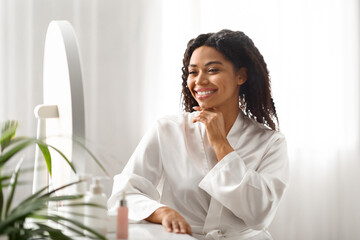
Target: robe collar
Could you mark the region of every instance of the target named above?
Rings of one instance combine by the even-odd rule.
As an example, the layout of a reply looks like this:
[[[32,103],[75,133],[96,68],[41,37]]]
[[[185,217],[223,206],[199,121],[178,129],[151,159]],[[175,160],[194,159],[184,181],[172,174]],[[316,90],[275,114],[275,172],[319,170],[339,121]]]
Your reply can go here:
[[[244,125],[244,113],[240,110],[238,115],[236,119],[227,136],[227,138],[230,144],[234,149],[238,143],[239,137],[241,134],[242,129]]]

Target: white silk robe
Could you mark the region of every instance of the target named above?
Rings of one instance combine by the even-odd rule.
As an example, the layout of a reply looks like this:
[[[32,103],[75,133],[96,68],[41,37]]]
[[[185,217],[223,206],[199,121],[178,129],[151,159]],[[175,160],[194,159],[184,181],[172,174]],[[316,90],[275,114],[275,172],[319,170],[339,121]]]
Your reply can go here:
[[[235,150],[218,162],[214,151],[207,138],[205,126],[201,123],[191,123],[192,118],[196,112],[173,116],[165,117],[157,121],[156,125],[146,133],[121,174],[115,175],[112,195],[108,202],[110,214],[115,212],[119,198],[124,190],[127,194],[130,220],[138,221],[146,218],[161,206],[168,206],[178,211],[192,227],[193,235],[199,239],[272,239],[266,229],[273,219],[289,179],[289,169],[286,142],[284,136],[279,132],[270,130],[262,125],[248,118],[241,112],[238,116],[227,137],[228,141]]]

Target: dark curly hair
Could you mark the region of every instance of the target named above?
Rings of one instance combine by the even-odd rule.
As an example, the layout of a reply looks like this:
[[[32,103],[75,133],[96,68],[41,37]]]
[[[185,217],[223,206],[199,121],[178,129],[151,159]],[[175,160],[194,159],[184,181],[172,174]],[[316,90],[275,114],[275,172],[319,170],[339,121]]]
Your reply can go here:
[[[201,34],[197,38],[191,39],[188,43],[187,48],[184,54],[182,72],[182,99],[185,112],[194,112],[193,107],[198,105],[187,86],[187,80],[189,73],[188,68],[193,51],[201,46],[207,46],[212,47],[223,54],[227,59],[231,61],[236,71],[242,67],[247,68],[247,80],[244,84],[240,86],[239,95],[239,104],[244,114],[262,124],[274,130],[278,130],[279,123],[274,102],[271,95],[271,90],[269,72],[263,57],[250,38],[242,32],[224,29],[216,33]]]

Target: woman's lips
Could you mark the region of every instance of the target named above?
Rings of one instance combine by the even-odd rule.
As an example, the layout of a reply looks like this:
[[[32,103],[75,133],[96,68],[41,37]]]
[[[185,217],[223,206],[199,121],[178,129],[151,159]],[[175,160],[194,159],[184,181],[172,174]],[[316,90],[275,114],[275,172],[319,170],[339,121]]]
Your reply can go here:
[[[208,98],[212,96],[217,90],[215,89],[196,89],[195,91],[194,89],[196,96],[196,98],[200,100],[203,100]]]

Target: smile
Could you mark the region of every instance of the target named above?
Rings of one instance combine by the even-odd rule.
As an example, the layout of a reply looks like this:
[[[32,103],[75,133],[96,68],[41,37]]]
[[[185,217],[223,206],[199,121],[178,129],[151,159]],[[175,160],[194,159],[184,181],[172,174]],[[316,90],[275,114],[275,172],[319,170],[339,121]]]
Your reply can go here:
[[[196,93],[200,96],[204,96],[212,93],[215,91],[204,91],[202,92],[198,92]]]
[[[216,89],[212,90],[201,90],[195,91],[196,95],[196,98],[200,100],[205,99],[213,95],[216,91]]]

